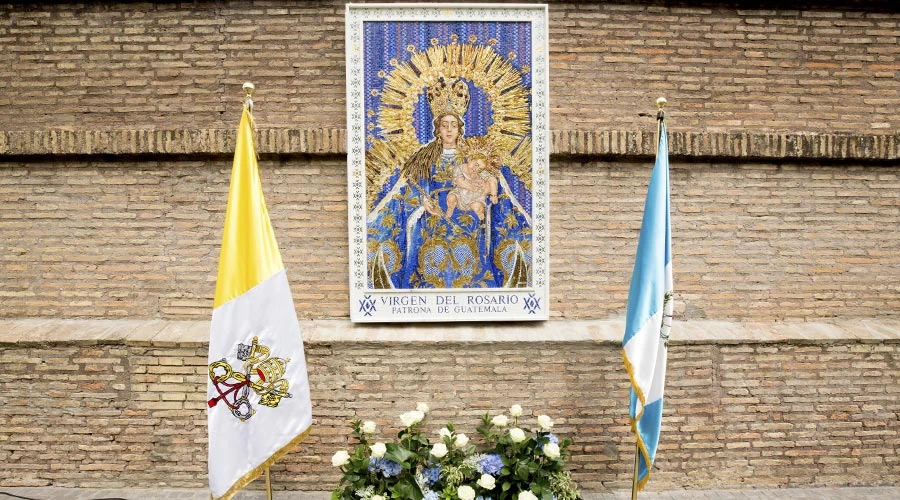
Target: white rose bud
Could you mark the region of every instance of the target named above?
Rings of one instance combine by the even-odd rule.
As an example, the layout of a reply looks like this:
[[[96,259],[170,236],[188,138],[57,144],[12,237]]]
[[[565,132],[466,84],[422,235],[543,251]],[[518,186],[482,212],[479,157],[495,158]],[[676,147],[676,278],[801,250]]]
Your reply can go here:
[[[519,443],[525,440],[526,436],[523,430],[519,428],[511,428],[509,431],[510,439],[515,443]]]
[[[457,491],[457,495],[460,500],[473,500],[475,497],[475,491],[472,487],[465,485],[459,487]]]
[[[516,404],[510,408],[510,415],[514,417],[518,417],[522,415],[522,408],[520,405]]]
[[[373,434],[376,430],[376,423],[373,421],[366,421],[362,423],[361,429],[362,433],[367,434]]]
[[[449,437],[452,436],[452,432],[446,427],[444,427],[440,429],[439,434],[441,438],[445,437]]]
[[[495,487],[496,483],[495,478],[488,474],[483,474],[477,482],[479,486],[487,490],[491,490]]]
[[[454,444],[456,448],[464,448],[469,441],[469,438],[464,434],[456,434]]]
[[[541,415],[537,417],[537,422],[542,431],[549,431],[554,425],[552,420],[549,416],[545,415]]]
[[[448,449],[444,443],[437,443],[433,445],[430,454],[437,458],[442,458],[448,453]]]
[[[493,417],[491,421],[493,425],[500,427],[505,427],[508,423],[508,418],[504,415],[496,415],[498,416]]]
[[[422,402],[421,402],[417,404],[416,410],[421,412],[426,415],[429,411],[429,407],[426,403]]]
[[[521,492],[518,496],[518,500],[537,500],[537,497],[529,490],[528,490]],[[373,499],[374,500],[374,496]]]
[[[378,442],[370,447],[373,456],[377,458],[382,458],[386,452],[386,446],[383,442]]]
[[[424,413],[418,410],[414,410],[400,415],[400,419],[403,425],[408,428],[420,422],[424,419]]]
[[[372,500],[385,500],[385,498],[383,496],[379,495],[374,495],[369,499]]]
[[[552,459],[558,458],[560,455],[560,449],[557,443],[548,443],[543,446],[543,451],[546,456]]]
[[[332,466],[339,467],[344,465],[349,462],[350,456],[348,452],[344,450],[340,450],[333,455],[332,460]]]

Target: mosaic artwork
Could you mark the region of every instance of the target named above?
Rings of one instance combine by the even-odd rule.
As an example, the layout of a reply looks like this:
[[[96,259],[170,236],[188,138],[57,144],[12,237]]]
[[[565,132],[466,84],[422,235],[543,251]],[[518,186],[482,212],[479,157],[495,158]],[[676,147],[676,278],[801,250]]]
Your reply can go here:
[[[351,258],[351,318],[357,321],[437,321],[547,318],[547,184],[548,172],[546,7],[536,5],[505,8],[392,6],[349,5],[347,15],[350,236]]]

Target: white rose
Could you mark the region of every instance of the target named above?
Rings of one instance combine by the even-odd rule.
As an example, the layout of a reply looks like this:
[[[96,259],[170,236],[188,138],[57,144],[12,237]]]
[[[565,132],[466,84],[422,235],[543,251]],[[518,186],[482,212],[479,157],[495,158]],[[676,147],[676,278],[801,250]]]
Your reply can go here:
[[[382,458],[386,451],[386,446],[383,442],[378,442],[370,447],[373,456],[377,458]]]
[[[457,495],[460,500],[473,500],[475,497],[475,492],[473,488],[466,485],[464,485],[459,487],[457,491]]]
[[[416,410],[423,413],[423,414],[427,414],[429,411],[429,407],[426,403],[422,402],[421,402],[417,404]]]
[[[492,421],[491,421],[493,425],[500,427],[505,427],[508,423],[508,418],[504,415],[498,415],[494,417],[493,416]]]
[[[418,410],[414,410],[400,415],[400,419],[403,425],[408,428],[420,422],[424,419],[424,413]]]
[[[452,436],[452,432],[446,427],[444,427],[440,429],[439,433],[440,437],[448,437]]]
[[[511,428],[509,431],[510,439],[515,443],[519,443],[525,440],[526,438],[525,434],[523,430],[519,428]]]
[[[361,429],[362,433],[367,434],[373,434],[376,430],[376,423],[372,421],[366,421],[362,423]]]
[[[372,500],[385,500],[385,498],[383,496],[379,495],[374,495],[369,499]]]
[[[491,490],[495,487],[496,483],[495,478],[488,474],[483,474],[477,482],[479,486],[487,490]]]
[[[522,415],[522,408],[520,405],[516,404],[510,408],[510,415],[514,417],[518,417]]]
[[[448,449],[444,443],[437,443],[431,448],[430,454],[438,458],[442,458],[448,453]]]
[[[548,443],[543,446],[543,451],[546,456],[552,459],[558,458],[560,455],[560,449],[557,443]]]
[[[529,490],[525,490],[527,491],[521,492],[518,496],[518,500],[537,500],[537,497]]]
[[[456,448],[464,448],[469,441],[469,438],[464,434],[457,434],[455,437],[454,444]]]
[[[349,462],[350,456],[348,452],[344,450],[340,450],[333,455],[332,460],[332,466],[339,467],[344,465]]]
[[[537,419],[538,424],[542,431],[549,431],[554,425],[552,420],[549,416],[545,415],[540,415]]]

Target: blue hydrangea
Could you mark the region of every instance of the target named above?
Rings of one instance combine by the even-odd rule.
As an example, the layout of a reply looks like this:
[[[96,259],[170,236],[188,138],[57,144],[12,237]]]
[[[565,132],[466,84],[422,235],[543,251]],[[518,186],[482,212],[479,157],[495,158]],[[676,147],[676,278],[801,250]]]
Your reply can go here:
[[[402,470],[402,466],[399,464],[389,459],[370,457],[368,468],[369,472],[374,473],[379,472],[386,477],[393,477],[399,475]]]
[[[432,486],[439,481],[440,477],[441,470],[441,466],[437,464],[437,466],[430,468],[423,469],[422,472],[427,481],[429,486]]]
[[[438,493],[433,491],[429,491],[429,492],[425,494],[423,500],[437,500],[439,499],[439,495]]]
[[[478,495],[475,500],[492,500],[492,498],[490,497],[485,497]]]
[[[548,443],[559,444],[559,440],[558,437],[551,433],[548,433],[546,436],[548,440]],[[543,449],[544,443],[540,442],[539,442],[536,447],[538,451],[543,451]]]
[[[478,467],[482,473],[491,475],[495,477],[499,475],[503,467],[503,463],[499,454],[487,454],[478,463]]]

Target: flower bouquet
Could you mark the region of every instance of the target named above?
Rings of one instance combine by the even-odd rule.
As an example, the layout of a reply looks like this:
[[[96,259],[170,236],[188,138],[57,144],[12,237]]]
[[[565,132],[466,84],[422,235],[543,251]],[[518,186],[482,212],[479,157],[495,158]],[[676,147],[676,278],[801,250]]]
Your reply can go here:
[[[353,436],[360,443],[350,452],[341,449],[332,458],[332,464],[344,472],[338,487],[331,495],[331,500],[538,500],[581,500],[580,493],[565,467],[570,441],[558,439],[551,431],[553,423],[550,417],[541,414],[537,419],[537,431],[532,431],[518,424],[523,410],[518,404],[511,407],[508,415],[485,415],[477,429],[483,441],[480,449],[463,433],[457,432],[453,424],[448,424],[439,431],[437,440],[432,444],[423,431],[424,421],[429,408],[421,402],[415,410],[399,415],[403,427],[395,442],[386,443],[374,440],[375,422],[354,419],[351,424]]]

